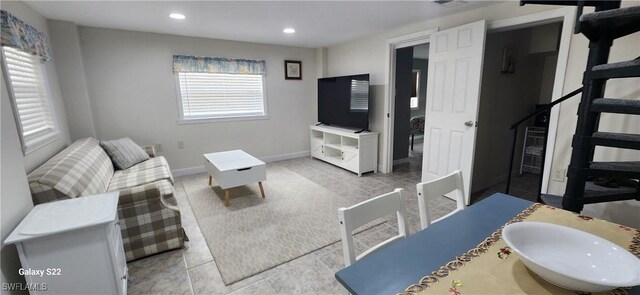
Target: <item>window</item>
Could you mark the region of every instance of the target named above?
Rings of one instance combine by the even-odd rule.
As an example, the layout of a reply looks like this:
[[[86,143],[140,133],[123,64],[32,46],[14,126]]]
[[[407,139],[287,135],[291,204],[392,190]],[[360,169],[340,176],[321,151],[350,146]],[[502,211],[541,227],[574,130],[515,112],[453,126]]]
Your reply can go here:
[[[418,109],[419,107],[419,101],[420,85],[419,81],[420,77],[420,71],[418,70],[413,70],[412,75],[412,89],[410,101],[410,108],[413,109]]]
[[[265,118],[266,114],[263,76],[255,74],[233,74],[211,73],[182,72],[177,74],[181,101],[181,121],[209,119],[248,118]]]
[[[48,95],[45,76],[43,70],[42,62],[40,57],[9,47],[4,46],[2,50],[4,72],[8,87],[16,120],[18,127],[24,153],[27,154],[36,149],[58,138],[59,133],[56,126],[49,95]]]
[[[410,105],[411,109],[418,109],[419,107],[418,101],[418,97],[411,97],[410,101]]]
[[[191,123],[217,121],[263,119],[267,118],[267,107],[264,83],[266,74],[266,62],[262,60],[216,57],[179,55],[173,55],[173,71],[176,77],[180,116],[178,123]]]

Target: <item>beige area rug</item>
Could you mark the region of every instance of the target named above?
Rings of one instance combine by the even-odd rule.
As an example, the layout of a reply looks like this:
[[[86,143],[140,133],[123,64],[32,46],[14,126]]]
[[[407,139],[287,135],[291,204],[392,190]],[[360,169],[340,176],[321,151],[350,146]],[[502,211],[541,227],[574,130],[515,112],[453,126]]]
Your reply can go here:
[[[263,182],[266,199],[261,198],[257,183],[231,189],[231,205],[225,208],[223,190],[218,186],[208,186],[208,175],[183,182],[184,188],[200,228],[225,283],[230,284],[261,272],[341,240],[340,236],[337,209],[351,205],[347,200],[302,176],[282,166],[267,165],[267,181]]]

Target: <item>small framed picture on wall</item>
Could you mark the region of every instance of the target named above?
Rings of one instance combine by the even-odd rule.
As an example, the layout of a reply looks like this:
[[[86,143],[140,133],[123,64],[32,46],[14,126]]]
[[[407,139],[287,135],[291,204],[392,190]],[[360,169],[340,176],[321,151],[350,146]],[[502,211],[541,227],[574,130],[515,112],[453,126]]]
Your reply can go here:
[[[302,79],[301,68],[301,61],[284,60],[285,72],[285,79],[290,80],[300,80]]]

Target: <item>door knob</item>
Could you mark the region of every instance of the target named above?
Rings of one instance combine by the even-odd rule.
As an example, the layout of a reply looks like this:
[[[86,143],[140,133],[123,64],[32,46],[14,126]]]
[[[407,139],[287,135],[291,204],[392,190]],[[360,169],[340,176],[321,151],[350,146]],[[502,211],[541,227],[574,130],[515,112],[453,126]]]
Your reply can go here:
[[[463,124],[467,127],[473,127],[474,123],[473,125],[473,121],[467,121]]]

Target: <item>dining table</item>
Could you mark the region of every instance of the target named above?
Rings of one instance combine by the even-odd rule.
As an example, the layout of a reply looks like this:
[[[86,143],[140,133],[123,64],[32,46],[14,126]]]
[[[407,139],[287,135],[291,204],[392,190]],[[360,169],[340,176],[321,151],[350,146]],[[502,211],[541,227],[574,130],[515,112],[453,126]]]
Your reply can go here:
[[[419,283],[425,281],[424,277],[439,271],[446,265],[462,256],[482,243],[486,243],[488,237],[496,237],[503,226],[533,207],[541,207],[542,205],[501,193],[496,193],[483,200],[476,203],[457,213],[437,222],[422,230],[364,257],[353,264],[336,272],[335,277],[351,294],[364,294],[368,295],[381,294],[398,294],[414,289],[421,289]],[[640,294],[640,285],[624,290],[631,294]],[[455,284],[447,293],[456,294]],[[473,289],[463,294],[474,294]],[[550,209],[557,209],[544,205]],[[587,220],[591,217],[583,217]]]

